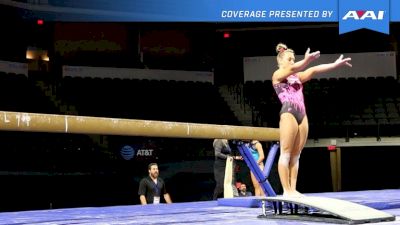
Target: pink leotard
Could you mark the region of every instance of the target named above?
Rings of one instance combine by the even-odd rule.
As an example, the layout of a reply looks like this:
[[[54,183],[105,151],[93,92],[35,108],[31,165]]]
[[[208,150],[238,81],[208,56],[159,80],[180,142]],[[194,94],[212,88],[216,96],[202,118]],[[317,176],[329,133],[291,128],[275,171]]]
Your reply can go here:
[[[282,104],[282,108],[281,109],[280,114],[288,112],[292,114],[296,119],[298,124],[300,124],[306,115],[306,111],[304,101],[303,90],[303,86],[297,75],[294,74],[287,77],[285,81],[273,85],[274,88]]]

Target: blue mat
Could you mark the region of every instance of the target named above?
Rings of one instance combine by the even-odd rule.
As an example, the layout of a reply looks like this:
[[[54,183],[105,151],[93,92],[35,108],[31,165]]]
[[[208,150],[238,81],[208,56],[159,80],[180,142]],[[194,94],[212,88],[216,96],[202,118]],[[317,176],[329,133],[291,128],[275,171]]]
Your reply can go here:
[[[240,207],[253,208],[257,208],[261,207],[261,201],[256,197],[236,197],[234,198],[221,198],[217,200],[219,206],[225,206]]]
[[[296,225],[294,224],[314,225],[327,224],[322,222],[294,221],[279,219],[281,220],[261,219],[257,218],[261,213],[261,208],[220,206],[226,200],[221,199],[217,201],[211,201],[167,204],[141,206],[141,205],[75,208],[14,212],[6,212],[0,213],[0,225],[66,225],[128,225],[138,224],[143,225],[157,224],[164,225],[189,224],[193,225],[242,224],[263,225],[267,224],[278,225]],[[387,225],[400,224],[400,190],[381,190],[379,191],[341,192],[333,193],[327,193],[307,194],[309,195],[324,196],[348,200],[381,208],[386,208],[386,212],[396,215],[397,221],[381,223]],[[236,206],[246,204],[250,207],[256,199],[255,197],[243,197],[234,199]]]

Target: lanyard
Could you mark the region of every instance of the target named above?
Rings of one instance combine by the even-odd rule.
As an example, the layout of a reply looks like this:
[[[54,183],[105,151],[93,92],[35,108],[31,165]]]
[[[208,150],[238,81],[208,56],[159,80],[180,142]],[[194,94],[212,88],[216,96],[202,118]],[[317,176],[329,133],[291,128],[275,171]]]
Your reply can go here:
[[[155,196],[160,196],[160,191],[158,187],[158,183],[160,182],[155,183],[152,179],[153,186],[153,190],[155,194]]]

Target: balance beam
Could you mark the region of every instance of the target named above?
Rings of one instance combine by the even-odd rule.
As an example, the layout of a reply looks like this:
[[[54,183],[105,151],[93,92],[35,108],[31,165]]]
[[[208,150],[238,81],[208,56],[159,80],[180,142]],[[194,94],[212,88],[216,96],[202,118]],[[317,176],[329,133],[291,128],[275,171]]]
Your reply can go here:
[[[249,140],[255,139],[262,141],[279,141],[279,128],[273,128],[223,125],[178,122],[147,120],[128,119],[81,116],[67,115],[45,114],[21,112],[0,111],[0,130],[7,131],[41,132],[56,133],[90,134],[109,135],[134,136],[181,138],[206,139],[213,139],[217,138],[226,139]]]

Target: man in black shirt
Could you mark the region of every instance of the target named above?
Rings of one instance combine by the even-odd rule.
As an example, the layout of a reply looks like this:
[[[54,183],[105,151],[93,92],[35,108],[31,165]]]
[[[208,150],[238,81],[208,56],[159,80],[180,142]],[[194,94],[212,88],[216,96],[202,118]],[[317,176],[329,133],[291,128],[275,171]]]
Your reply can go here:
[[[140,201],[142,205],[149,204],[159,204],[161,201],[161,196],[162,194],[164,198],[166,203],[172,203],[171,199],[166,189],[165,184],[162,178],[159,177],[159,173],[158,166],[156,163],[150,163],[148,167],[149,176],[144,178],[140,181],[139,187],[138,194],[140,197]]]

